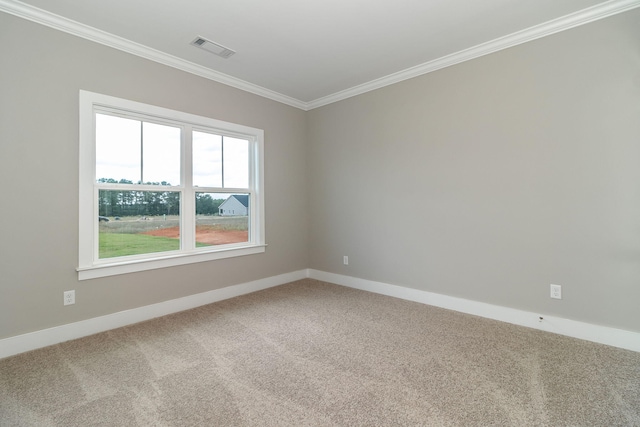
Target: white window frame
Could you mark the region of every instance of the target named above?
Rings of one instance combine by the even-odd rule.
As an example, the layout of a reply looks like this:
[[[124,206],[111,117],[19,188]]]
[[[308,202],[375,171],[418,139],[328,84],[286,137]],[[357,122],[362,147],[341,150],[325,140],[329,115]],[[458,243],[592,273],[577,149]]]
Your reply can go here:
[[[265,251],[264,184],[264,130],[178,111],[82,90],[79,97],[79,252],[78,279],[82,280],[187,264],[261,253]],[[180,208],[181,228],[181,249],[177,251],[154,253],[123,257],[103,259],[98,259],[98,192],[100,185],[96,183],[96,163],[95,118],[96,112],[109,112],[132,118],[152,121],[158,123],[164,122],[182,128],[181,155],[181,185],[166,187],[168,191],[180,191],[182,195]],[[249,242],[198,248],[185,248],[184,243],[195,242],[195,192],[238,192],[247,193],[247,189],[192,187],[191,130],[214,132],[221,135],[249,140]]]

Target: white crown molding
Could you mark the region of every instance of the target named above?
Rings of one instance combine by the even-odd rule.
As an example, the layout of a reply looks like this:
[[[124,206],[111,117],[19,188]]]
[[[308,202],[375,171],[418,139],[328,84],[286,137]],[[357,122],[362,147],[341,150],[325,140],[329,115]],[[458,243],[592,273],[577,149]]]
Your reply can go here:
[[[537,313],[450,296],[379,282],[312,269],[308,269],[306,274],[309,278],[366,291],[473,315],[548,332],[638,352],[640,352],[640,333],[598,325]]]
[[[0,11],[4,12],[98,43],[196,75],[251,93],[288,105],[301,109],[306,110],[306,103],[282,94],[191,62],[106,32],[43,10],[15,0],[0,0]]]
[[[640,0],[611,0],[594,6],[470,48],[371,81],[309,102],[305,102],[188,61],[77,22],[15,0],[0,0],[0,11],[4,12],[80,37],[175,68],[251,93],[307,111],[406,80],[537,39],[640,7]]]
[[[600,4],[529,28],[431,61],[401,71],[312,101],[307,103],[307,110],[311,110],[355,96],[448,67],[454,65],[537,39],[605,18],[640,7],[640,0],[611,0]]]

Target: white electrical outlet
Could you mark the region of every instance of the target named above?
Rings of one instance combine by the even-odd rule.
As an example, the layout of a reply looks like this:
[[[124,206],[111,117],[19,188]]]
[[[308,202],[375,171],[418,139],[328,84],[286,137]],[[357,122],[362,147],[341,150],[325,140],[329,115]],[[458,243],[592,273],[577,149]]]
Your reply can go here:
[[[554,299],[562,299],[562,296],[561,285],[550,284],[550,297]]]
[[[349,263],[348,256],[344,256],[343,259],[343,263],[344,265],[348,265]]]
[[[64,305],[70,305],[75,304],[75,290],[71,290],[69,291],[65,291],[63,295],[64,297]]]

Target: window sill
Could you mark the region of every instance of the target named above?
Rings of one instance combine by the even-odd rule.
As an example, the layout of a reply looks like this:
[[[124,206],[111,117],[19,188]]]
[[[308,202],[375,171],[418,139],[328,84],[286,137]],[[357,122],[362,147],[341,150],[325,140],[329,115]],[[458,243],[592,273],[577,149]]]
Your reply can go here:
[[[130,273],[189,264],[241,256],[256,254],[265,252],[266,244],[222,249],[204,253],[186,253],[170,255],[141,260],[132,260],[121,262],[106,263],[90,266],[77,268],[78,274],[78,280],[85,280]]]

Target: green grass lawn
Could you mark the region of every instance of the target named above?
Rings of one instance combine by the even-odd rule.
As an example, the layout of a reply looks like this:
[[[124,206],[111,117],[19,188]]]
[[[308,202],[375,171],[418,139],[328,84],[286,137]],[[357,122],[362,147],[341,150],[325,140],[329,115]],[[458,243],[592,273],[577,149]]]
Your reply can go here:
[[[179,239],[163,237],[151,236],[143,234],[131,234],[121,233],[99,232],[99,259],[143,254],[178,250],[180,245]],[[196,247],[210,246],[207,244],[196,242]]]
[[[99,235],[99,259],[133,255],[169,251],[178,250],[180,245],[179,239],[172,238],[152,236],[141,234],[108,233],[102,232]]]

